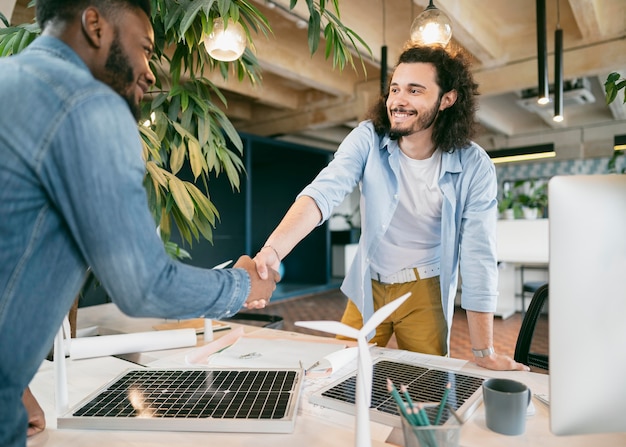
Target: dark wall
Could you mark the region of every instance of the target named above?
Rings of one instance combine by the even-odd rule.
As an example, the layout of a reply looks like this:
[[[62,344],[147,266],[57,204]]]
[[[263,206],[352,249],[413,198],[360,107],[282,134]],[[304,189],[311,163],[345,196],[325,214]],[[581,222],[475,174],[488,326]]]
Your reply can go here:
[[[299,193],[319,172],[329,162],[331,155],[326,151],[249,135],[241,135],[244,142],[244,161],[247,173],[242,176],[240,191],[233,191],[225,175],[209,179],[209,195],[219,212],[220,218],[213,235],[213,245],[206,241],[194,242],[192,247],[184,246],[193,255],[188,264],[209,268],[228,260],[235,260],[242,254],[253,256],[262,246],[269,235],[278,224]],[[285,271],[281,283],[326,284],[330,279],[330,234],[326,223],[317,228],[296,247],[283,262]],[[175,240],[180,241],[180,237],[172,236]]]
[[[252,247],[255,251],[262,246],[269,235],[278,224],[287,210],[293,203],[298,193],[309,183],[329,161],[329,153],[291,145],[278,144],[270,140],[253,140],[251,155],[251,167],[252,231]],[[317,228],[296,247],[283,262],[285,270],[283,282],[324,283],[329,279],[330,262],[329,258],[330,244],[328,226],[325,224]]]

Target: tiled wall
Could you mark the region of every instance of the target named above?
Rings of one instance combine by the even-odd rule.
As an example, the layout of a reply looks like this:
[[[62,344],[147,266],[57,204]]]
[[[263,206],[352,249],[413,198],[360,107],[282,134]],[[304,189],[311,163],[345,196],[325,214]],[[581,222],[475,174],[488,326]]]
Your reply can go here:
[[[496,165],[496,169],[499,185],[506,181],[512,181],[522,179],[546,179],[556,175],[602,174],[608,173],[608,157],[580,160],[552,161],[546,161],[530,163],[512,163]],[[626,155],[617,157],[616,169],[620,173],[626,166]]]

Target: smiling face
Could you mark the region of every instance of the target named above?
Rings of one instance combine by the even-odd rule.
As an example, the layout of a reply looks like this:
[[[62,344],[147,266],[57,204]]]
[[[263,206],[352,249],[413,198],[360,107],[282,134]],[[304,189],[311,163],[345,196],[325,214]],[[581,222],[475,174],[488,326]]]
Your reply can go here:
[[[386,104],[387,112],[391,127],[390,133],[392,137],[402,137],[426,130],[432,131],[432,126],[439,111],[451,105],[448,93],[441,95],[439,87],[436,82],[436,69],[431,63],[403,63],[396,66],[390,85],[389,95]]]
[[[115,26],[113,39],[110,45],[108,56],[105,63],[103,72],[99,78],[106,83],[124,98],[127,102],[137,120],[140,116],[140,103],[148,88],[154,84],[155,79],[149,65],[153,50],[153,30],[148,18],[142,10],[126,10],[120,15],[120,19]]]

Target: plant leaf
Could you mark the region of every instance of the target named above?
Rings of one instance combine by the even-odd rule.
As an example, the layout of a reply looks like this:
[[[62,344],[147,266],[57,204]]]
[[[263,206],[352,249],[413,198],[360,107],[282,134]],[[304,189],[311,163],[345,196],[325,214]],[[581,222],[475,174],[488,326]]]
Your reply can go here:
[[[175,174],[179,172],[183,165],[185,157],[185,147],[184,142],[180,142],[182,143],[178,145],[173,144],[171,147],[170,158],[170,168],[173,174]]]
[[[169,189],[176,204],[185,219],[189,221],[193,220],[194,210],[194,203],[183,181],[172,175],[169,179]]]

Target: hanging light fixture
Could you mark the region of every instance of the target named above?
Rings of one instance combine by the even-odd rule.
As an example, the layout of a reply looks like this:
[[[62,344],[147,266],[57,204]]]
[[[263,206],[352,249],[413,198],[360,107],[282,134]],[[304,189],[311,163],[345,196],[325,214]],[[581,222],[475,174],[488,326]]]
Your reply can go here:
[[[415,45],[431,45],[438,44],[444,47],[448,44],[452,36],[451,22],[447,15],[433,5],[433,0],[430,0],[427,8],[415,18],[411,26],[410,32],[411,40]]]
[[[557,0],[557,24],[555,32],[555,70],[554,77],[555,75],[554,90],[554,113],[553,120],[556,122],[562,122],[564,118],[563,115],[563,86],[564,82],[563,77],[563,32],[560,26],[560,15],[559,0]]]
[[[536,16],[537,38],[538,70],[538,98],[537,103],[543,105],[549,103],[549,89],[547,63],[547,33],[546,10],[545,0],[536,0]]]
[[[229,18],[226,27],[223,18],[219,17],[214,20],[212,32],[204,37],[204,41],[205,49],[212,58],[222,61],[233,61],[239,58],[244,53],[246,46],[246,37],[245,32],[241,24],[235,22]]]

